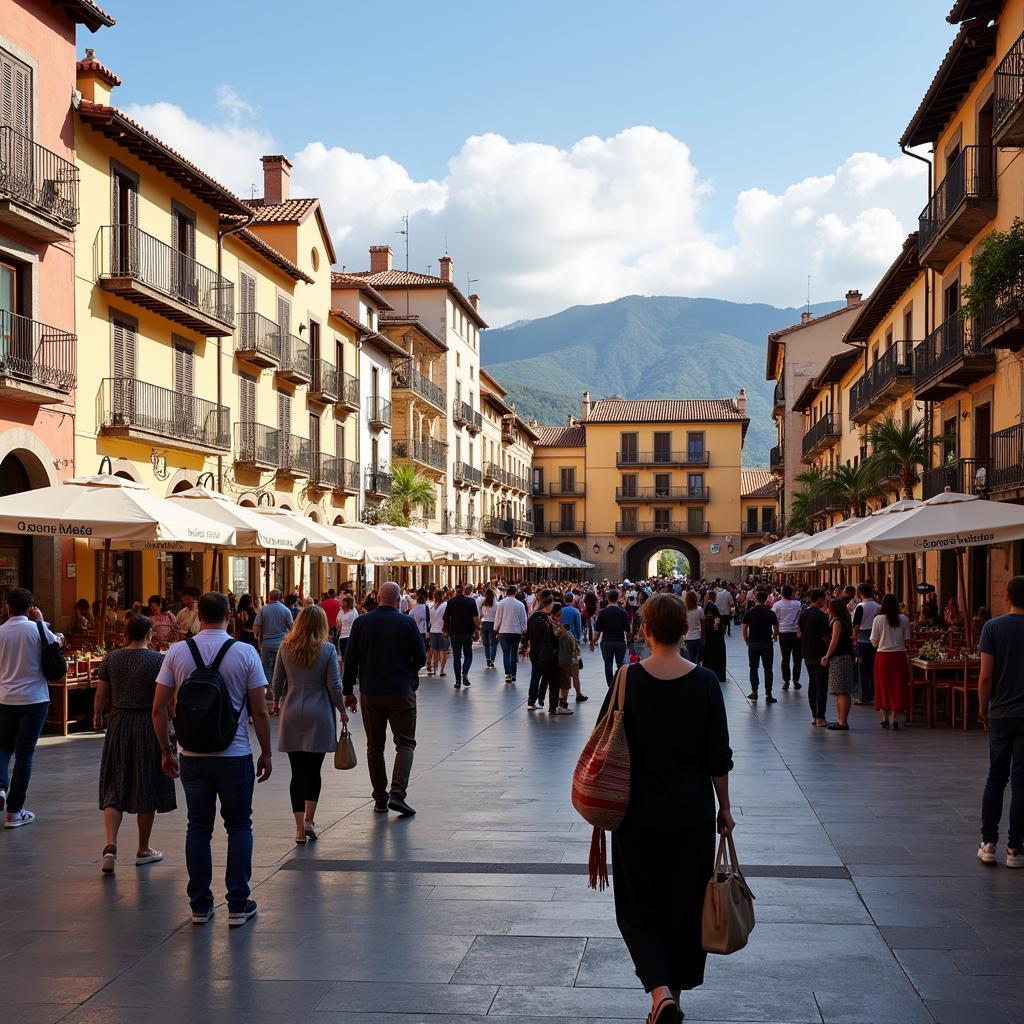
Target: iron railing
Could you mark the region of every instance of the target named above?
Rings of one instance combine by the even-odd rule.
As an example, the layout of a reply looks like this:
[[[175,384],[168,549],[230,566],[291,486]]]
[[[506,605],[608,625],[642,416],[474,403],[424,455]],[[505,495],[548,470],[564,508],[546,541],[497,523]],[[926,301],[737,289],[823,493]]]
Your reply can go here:
[[[338,370],[335,365],[324,359],[317,359],[312,366],[312,380],[309,390],[310,395],[320,397],[323,402],[335,402],[339,396],[338,385]]]
[[[1001,291],[995,299],[985,302],[975,326],[976,332],[979,342],[983,342],[986,336],[1009,321],[1024,316],[1024,274],[1018,274],[1012,283]]]
[[[54,153],[7,125],[0,125],[0,198],[13,200],[67,229],[73,228],[79,221],[79,172],[74,164]]]
[[[336,456],[329,459],[328,472],[330,486],[335,490],[356,493],[359,488],[359,467],[355,461],[345,458]]]
[[[904,340],[894,343],[873,363],[851,388],[850,397],[850,415],[852,416],[870,407],[898,378],[905,378],[911,383],[913,379],[913,341]]]
[[[516,474],[510,471],[506,471],[502,482],[505,486],[523,493],[527,493],[529,489],[529,482],[527,478]]]
[[[398,441],[393,443],[393,453],[398,458],[411,459],[438,470],[445,470],[447,462],[447,444],[432,438],[414,439],[410,441]]]
[[[392,491],[392,480],[390,474],[379,469],[377,470],[370,468],[365,472],[365,489],[367,493],[374,495],[386,497],[391,495]]]
[[[226,449],[230,449],[230,409],[212,401],[165,388],[132,377],[110,377],[101,381],[99,419],[102,428],[114,431],[132,429],[196,445]]]
[[[1024,487],[1024,423],[1019,423],[992,434],[992,452],[990,490],[997,491]]]
[[[454,399],[452,405],[452,417],[453,423],[457,426],[463,426],[467,424],[467,420],[465,410],[471,411],[470,407],[465,403],[458,399]]]
[[[512,532],[512,528],[511,521],[505,518],[491,515],[486,515],[482,517],[482,529],[485,534],[492,534],[504,536],[510,536]]]
[[[775,472],[781,471],[783,467],[783,459],[782,448],[779,444],[770,449],[769,458],[770,471]]]
[[[581,521],[574,521],[550,520],[546,523],[546,531],[540,530],[540,523],[538,526],[538,532],[545,532],[550,536],[581,536],[586,534],[585,522]]]
[[[280,431],[264,424],[248,421],[236,422],[234,429],[235,437],[235,461],[242,465],[276,467],[278,463],[278,438]]]
[[[616,534],[622,536],[663,535],[668,534],[680,535],[701,536],[709,534],[710,530],[709,522],[703,520],[699,522],[686,520],[680,521],[636,521],[628,520],[616,522]]]
[[[812,517],[825,514],[846,511],[845,507],[841,499],[834,494],[826,492],[815,496],[809,500],[809,513]]]
[[[654,502],[663,501],[687,501],[702,502],[710,500],[710,489],[706,487],[687,486],[667,487],[656,487],[617,487],[615,494],[617,501],[628,501]]]
[[[531,537],[535,535],[535,527],[533,523],[525,519],[512,518],[509,520],[512,534],[516,536]]]
[[[959,207],[967,200],[996,198],[996,151],[994,146],[966,145],[949,167],[945,176],[935,190],[919,218],[919,252],[925,252],[940,234]]]
[[[617,466],[637,466],[654,465],[677,466],[707,466],[709,462],[709,454],[704,448],[684,451],[678,451],[656,450],[652,452],[624,451],[617,452],[616,462]]]
[[[831,439],[841,436],[840,422],[838,415],[832,412],[827,412],[803,435],[802,450],[805,457],[820,445]]]
[[[757,523],[743,522],[741,530],[741,536],[756,536],[768,534],[776,534],[778,531],[778,522],[775,520],[771,520],[766,523]]]
[[[129,278],[144,284],[165,296],[229,326],[235,326],[233,283],[188,255],[132,225],[101,226],[98,237],[98,277]]]
[[[360,392],[359,379],[353,375],[341,370],[339,374],[339,381],[338,404],[357,411],[359,407]]]
[[[390,426],[392,422],[392,406],[391,402],[378,396],[372,396],[367,399],[367,412],[369,425],[377,427],[384,426]]]
[[[311,380],[311,359],[309,343],[294,335],[283,334],[281,348],[281,357],[278,372],[285,376],[293,378],[301,378],[306,381]]]
[[[261,314],[254,312],[243,312],[238,314],[235,335],[235,351],[243,356],[247,354],[261,356],[269,361],[277,362],[281,361],[282,343],[282,331],[279,325]]]
[[[572,484],[554,483],[549,484],[548,491],[549,495],[555,497],[583,497],[585,493],[584,487],[575,481]]]
[[[280,472],[295,476],[310,476],[313,470],[313,454],[309,439],[281,431],[277,438],[278,452],[277,467]]]
[[[414,367],[411,360],[405,360],[392,367],[392,390],[409,390],[442,411],[446,408],[446,401],[444,389],[430,380],[421,372]]]
[[[1007,52],[995,70],[994,75],[993,132],[997,136],[1000,129],[1007,120],[1024,102],[1024,35],[1021,35]]]
[[[466,484],[478,487],[482,486],[482,471],[464,462],[455,462],[453,469],[453,476],[456,484]]]
[[[963,358],[986,355],[979,342],[975,322],[963,319],[958,311],[949,317],[913,350],[914,390],[922,388]]]
[[[485,462],[483,468],[483,478],[485,482],[491,482],[502,483],[504,479],[505,473],[498,465],[492,462]]]
[[[922,475],[922,496],[926,500],[944,492],[947,487],[954,492],[970,494],[985,494],[990,490],[991,459],[958,459],[924,471]]]
[[[67,393],[74,389],[76,381],[76,336],[25,317],[0,309],[0,374]]]

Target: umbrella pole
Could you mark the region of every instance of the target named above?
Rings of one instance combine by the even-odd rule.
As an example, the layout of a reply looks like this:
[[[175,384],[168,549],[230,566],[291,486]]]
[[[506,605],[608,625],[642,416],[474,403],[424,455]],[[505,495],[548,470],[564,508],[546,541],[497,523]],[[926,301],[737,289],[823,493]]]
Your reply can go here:
[[[961,612],[964,622],[965,635],[967,646],[972,646],[971,625],[971,620],[967,604],[965,569],[965,549],[959,549],[956,555],[959,598]]]
[[[269,549],[265,549],[265,582],[264,601],[269,600],[270,584],[270,553]]]
[[[305,583],[305,577],[306,559],[305,555],[300,555],[300,564],[299,587],[298,587],[300,598],[303,594]]]
[[[100,608],[97,625],[98,633],[98,648],[104,648],[106,635],[106,609],[108,597],[111,547],[111,540],[107,538],[104,540],[101,581]]]
[[[210,581],[210,591],[212,592],[216,590],[218,559],[218,546],[214,544],[212,551],[212,559]]]

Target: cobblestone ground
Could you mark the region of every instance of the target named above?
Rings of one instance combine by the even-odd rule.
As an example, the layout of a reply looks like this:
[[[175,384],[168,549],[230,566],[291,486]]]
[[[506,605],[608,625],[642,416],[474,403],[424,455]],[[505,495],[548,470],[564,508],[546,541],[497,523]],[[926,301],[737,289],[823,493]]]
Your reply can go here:
[[[113,877],[101,877],[102,822],[95,804],[100,739],[92,734],[42,742],[28,804],[40,815],[34,826],[0,835],[0,977],[4,1024],[168,1024],[186,1021],[342,1024],[468,1024],[496,1017],[501,1024],[592,1024],[643,1019],[648,1007],[615,927],[611,895],[588,891],[584,871],[590,836],[568,801],[571,771],[599,708],[605,685],[595,657],[586,657],[584,687],[594,698],[569,719],[526,712],[524,685],[505,687],[500,672],[484,670],[478,656],[471,689],[456,693],[449,677],[422,681],[416,769],[409,799],[420,813],[409,821],[373,814],[363,765],[350,774],[325,770],[320,842],[298,850],[293,844],[285,756],[256,795],[254,892],[260,915],[245,928],[229,932],[223,907],[211,927],[191,927],[184,895],[183,810],[158,818],[153,842],[168,854],[163,864],[137,869],[126,855]],[[758,924],[749,948],[734,956],[711,958],[706,985],[683,1002],[688,1020],[892,1024],[1023,1021],[1024,873],[980,866],[974,855],[987,752],[983,733],[940,730],[881,731],[872,712],[857,707],[848,735],[811,729],[804,691],[780,692],[775,706],[748,706],[744,653],[735,634],[729,643],[732,678],[724,686],[737,765],[732,781],[738,848],[757,897]],[[133,852],[131,832],[123,833],[122,852]]]

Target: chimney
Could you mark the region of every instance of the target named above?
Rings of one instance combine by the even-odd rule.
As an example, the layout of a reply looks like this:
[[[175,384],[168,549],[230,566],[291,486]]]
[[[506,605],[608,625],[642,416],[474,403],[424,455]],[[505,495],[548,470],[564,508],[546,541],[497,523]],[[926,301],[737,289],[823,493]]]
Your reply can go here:
[[[862,300],[862,293],[858,290],[849,290],[846,294],[847,307],[850,308],[859,304]]]
[[[112,89],[121,84],[121,79],[97,59],[93,48],[87,48],[85,54],[85,58],[76,64],[76,89],[84,100],[104,105],[110,105]]]
[[[801,314],[801,323],[805,324],[809,322],[812,318],[810,311],[803,311]]]
[[[470,303],[474,311],[479,311],[479,302],[480,298],[478,294],[474,293],[468,297]]]
[[[582,398],[582,419],[587,421],[591,408],[591,400],[589,391],[584,391]]]
[[[566,425],[571,428],[575,425],[574,418],[571,414],[567,414],[567,421]]]
[[[746,416],[747,410],[747,399],[745,390],[742,386],[739,390],[737,400],[737,410],[741,416]]]
[[[370,273],[376,273],[390,271],[393,266],[393,252],[389,244],[381,245],[371,246],[369,250],[370,260]]]
[[[539,425],[539,424],[535,417],[531,417],[527,424],[533,429],[536,429]]]
[[[439,258],[439,273],[442,280],[446,282],[453,282],[453,258],[447,255],[445,255]]]
[[[277,204],[287,201],[290,197],[290,173],[292,166],[291,162],[283,155],[266,155],[262,157],[262,162],[264,174],[264,202],[270,204]]]

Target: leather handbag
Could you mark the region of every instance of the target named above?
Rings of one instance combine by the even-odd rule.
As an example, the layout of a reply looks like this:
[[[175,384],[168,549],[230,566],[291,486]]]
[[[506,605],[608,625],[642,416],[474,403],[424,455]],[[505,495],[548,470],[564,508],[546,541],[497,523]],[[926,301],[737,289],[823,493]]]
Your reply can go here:
[[[357,758],[354,744],[348,729],[347,724],[343,724],[341,733],[337,741],[334,759],[334,767],[339,770],[351,770],[357,766]]]
[[[608,884],[607,853],[605,831],[615,831],[621,824],[628,808],[630,789],[630,754],[625,730],[624,705],[628,669],[623,665],[614,679],[607,712],[599,721],[579,758],[573,776],[571,797],[573,806],[584,819],[594,826],[589,859],[589,886],[603,890]]]
[[[755,925],[755,918],[753,905],[754,897],[740,869],[732,837],[723,835],[720,839],[713,875],[707,884],[702,913],[702,947],[706,952],[727,955],[744,948]]]

